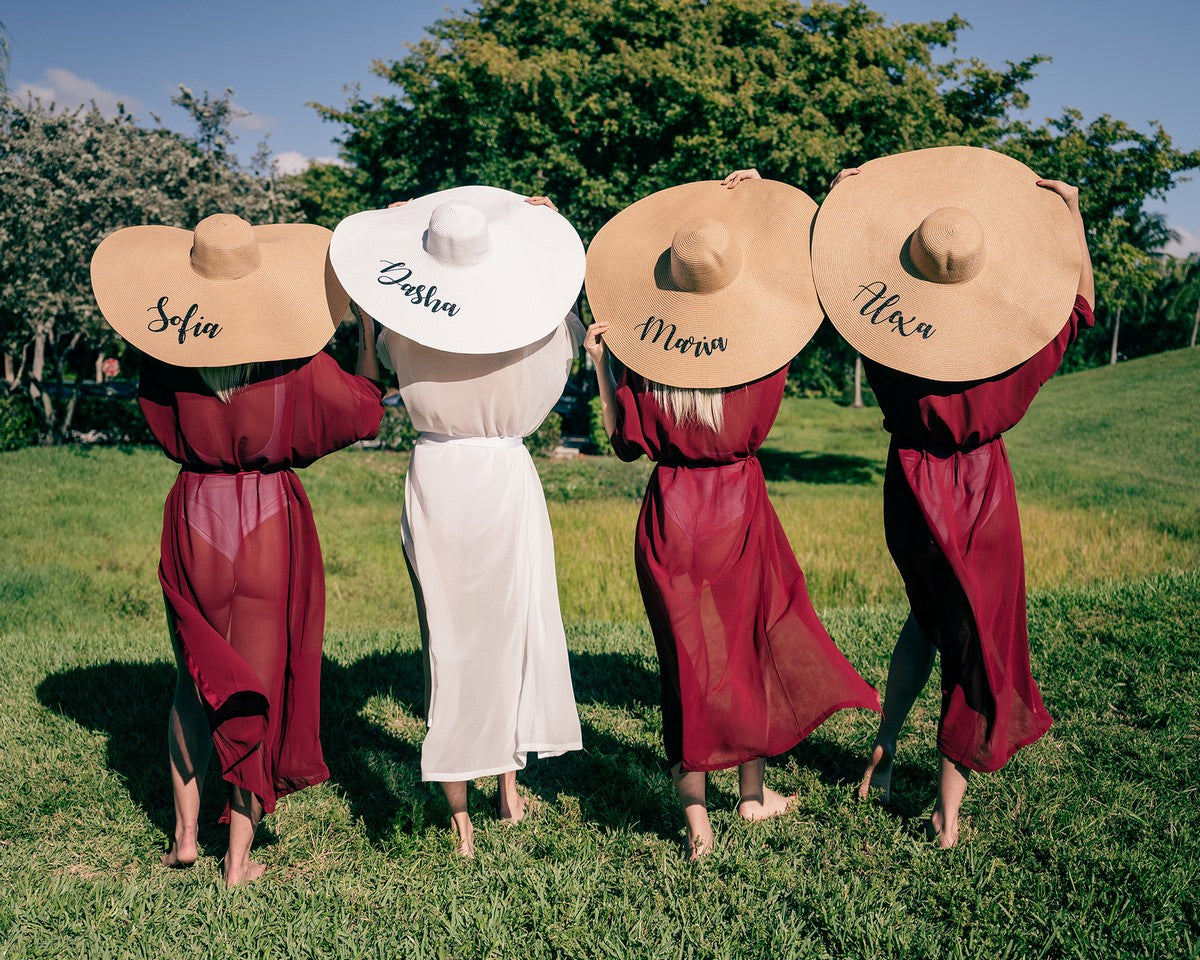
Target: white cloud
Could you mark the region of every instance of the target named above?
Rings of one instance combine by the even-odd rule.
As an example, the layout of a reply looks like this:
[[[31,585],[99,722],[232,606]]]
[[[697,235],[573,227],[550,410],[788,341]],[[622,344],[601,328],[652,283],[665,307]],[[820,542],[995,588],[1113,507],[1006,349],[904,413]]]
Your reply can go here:
[[[1170,241],[1164,248],[1164,253],[1178,257],[1185,257],[1200,252],[1200,236],[1178,225],[1172,225],[1170,229],[1178,235],[1178,239]]]
[[[276,155],[273,159],[276,166],[276,174],[285,175],[300,173],[306,170],[311,164],[326,164],[345,165],[343,160],[334,156],[311,157],[297,151],[286,151]]]
[[[73,108],[94,101],[101,112],[109,115],[116,114],[117,103],[123,103],[129,111],[134,112],[142,109],[143,105],[139,100],[101,87],[93,81],[78,76],[65,68],[47,68],[39,82],[31,83],[22,83],[16,88],[15,97],[19,102],[31,97],[37,97],[47,105],[52,102],[60,107]]]

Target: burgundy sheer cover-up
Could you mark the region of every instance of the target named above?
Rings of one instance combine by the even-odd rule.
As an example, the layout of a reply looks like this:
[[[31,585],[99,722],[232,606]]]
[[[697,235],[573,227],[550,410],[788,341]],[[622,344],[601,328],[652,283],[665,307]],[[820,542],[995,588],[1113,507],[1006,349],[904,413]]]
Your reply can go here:
[[[377,432],[382,413],[380,390],[370,379],[345,373],[327,353],[272,366],[271,374],[235,392],[227,404],[215,396],[196,372],[143,357],[139,392],[142,409],[159,444],[182,467],[165,503],[159,574],[174,642],[205,706],[223,779],[258,796],[269,814],[279,797],[328,779],[319,737],[319,688],[325,605],[324,568],[310,504],[294,469]]]
[[[813,610],[802,572],[769,499],[757,453],[779,411],[787,370],[724,392],[724,426],[720,434],[697,424],[680,425],[658,405],[645,379],[627,370],[616,391],[615,453],[628,461],[644,455],[657,462],[644,498],[635,539],[636,571],[658,654],[662,686],[663,736],[668,763],[692,771],[720,769],[788,751],[837,710],[855,706],[879,711],[878,693],[855,672],[834,644]]]
[[[914,618],[939,648],[942,674],[942,703],[937,747],[944,756],[975,771],[995,771],[1018,750],[1040,738],[1052,725],[1030,667],[1022,542],[1013,476],[1001,434],[1019,422],[1041,386],[1053,375],[1078,331],[1095,323],[1087,300],[1077,296],[1072,314],[1056,338],[1029,360],[994,378],[966,383],[927,381],[865,360],[866,373],[884,415],[884,426],[892,435],[884,486],[884,513],[886,542],[904,581]]]

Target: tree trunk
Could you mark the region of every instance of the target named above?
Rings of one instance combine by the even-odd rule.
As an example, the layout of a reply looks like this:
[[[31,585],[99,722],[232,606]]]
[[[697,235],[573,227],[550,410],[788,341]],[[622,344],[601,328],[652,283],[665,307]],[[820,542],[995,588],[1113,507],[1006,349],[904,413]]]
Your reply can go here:
[[[98,384],[104,381],[103,369],[103,365],[106,358],[101,352],[97,357],[95,365],[94,379]]]
[[[4,378],[7,386],[11,391],[16,383],[16,378],[15,367],[12,353],[6,350],[4,353]]]
[[[29,394],[35,408],[41,416],[42,422],[39,442],[43,445],[52,445],[55,441],[53,404],[49,395],[44,392],[41,387],[45,370],[45,358],[46,336],[45,331],[40,328],[33,339],[33,356],[30,368],[30,377]]]
[[[861,355],[856,354],[854,380],[854,395],[853,408],[862,408],[864,405],[862,394],[862,385],[863,365]]]
[[[1110,365],[1115,365],[1118,360],[1118,345],[1120,324],[1122,308],[1121,306],[1117,306],[1114,319],[1110,358]]]
[[[1196,315],[1191,336],[1190,346],[1194,348],[1197,344],[1197,335],[1200,330],[1200,303],[1198,303]]]

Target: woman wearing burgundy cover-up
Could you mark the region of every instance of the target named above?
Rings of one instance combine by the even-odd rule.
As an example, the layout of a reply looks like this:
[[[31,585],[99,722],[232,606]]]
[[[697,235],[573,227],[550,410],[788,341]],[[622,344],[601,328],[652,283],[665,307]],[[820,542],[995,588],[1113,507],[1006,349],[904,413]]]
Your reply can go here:
[[[764,758],[790,750],[836,710],[852,707],[879,710],[878,696],[839,652],[814,611],[799,564],[768,498],[757,454],[779,411],[789,362],[822,320],[811,278],[793,251],[805,248],[815,204],[798,189],[765,180],[732,193],[715,180],[670,188],[629,206],[598,233],[588,251],[587,292],[596,319],[584,343],[596,367],[606,429],[616,453],[627,461],[644,455],[657,462],[645,495],[635,537],[635,567],[656,645],[661,676],[664,748],[688,823],[688,853],[694,859],[712,850],[712,832],[705,804],[705,771],[739,766],[740,816],[754,821],[784,813],[792,800],[764,786]],[[611,380],[609,349],[627,366],[618,385]]]
[[[328,779],[319,737],[320,676],[325,602],[322,558],[310,505],[295,469],[377,432],[382,413],[371,327],[360,327],[359,376],[346,374],[322,348],[349,302],[325,264],[330,231],[302,223],[253,227],[236,217],[218,213],[189,231],[151,226],[120,229],[101,244],[92,261],[93,285],[105,318],[143,353],[139,391],[140,405],[159,445],[181,468],[165,504],[159,573],[179,672],[167,733],[176,818],[173,843],[163,865],[183,868],[195,862],[200,791],[212,742],[229,788],[229,802],[221,820],[230,824],[230,844],[222,865],[226,886],[255,879],[264,868],[248,858],[257,824],[281,796]]]
[[[955,845],[959,834],[959,811],[970,771],[998,771],[1017,750],[1039,739],[1052,725],[1030,667],[1022,544],[1013,477],[1001,434],[1019,421],[1080,330],[1093,325],[1094,284],[1076,187],[1043,179],[1013,159],[975,148],[953,146],[884,158],[858,168],[839,173],[814,232],[814,261],[821,301],[840,331],[861,353],[891,438],[884,484],[884,523],[887,544],[904,582],[911,609],[891,657],[881,722],[858,793],[864,798],[876,788],[889,800],[898,733],[940,653],[942,698],[938,737],[941,766],[938,796],[927,831],[943,848]],[[907,276],[886,270],[890,250],[904,243]],[[863,242],[877,249],[856,266],[846,262]],[[929,336],[917,337],[917,317],[931,330]]]

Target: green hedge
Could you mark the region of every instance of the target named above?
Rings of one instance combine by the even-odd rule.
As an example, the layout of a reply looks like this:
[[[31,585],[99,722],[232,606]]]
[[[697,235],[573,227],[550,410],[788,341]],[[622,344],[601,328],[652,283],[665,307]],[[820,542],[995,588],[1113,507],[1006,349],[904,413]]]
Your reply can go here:
[[[153,445],[155,440],[136,398],[81,396],[77,401],[69,432],[92,442],[116,444]]]
[[[0,395],[0,451],[12,451],[37,444],[39,437],[37,419],[28,396],[23,394]]]

